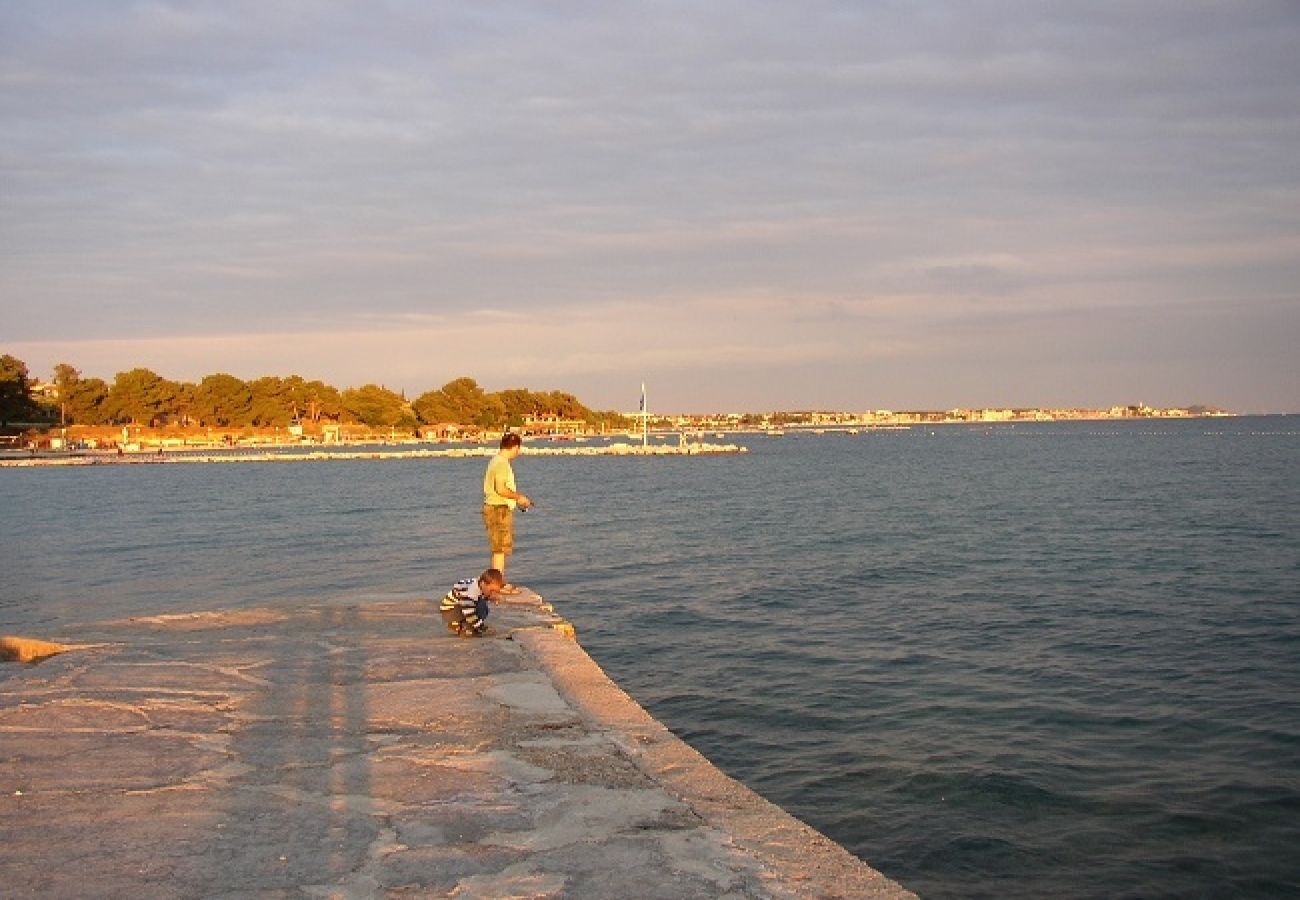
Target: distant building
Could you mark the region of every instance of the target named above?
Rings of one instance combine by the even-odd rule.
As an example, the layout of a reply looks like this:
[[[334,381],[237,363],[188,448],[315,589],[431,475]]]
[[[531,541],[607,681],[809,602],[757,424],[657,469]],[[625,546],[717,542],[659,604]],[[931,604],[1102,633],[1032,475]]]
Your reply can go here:
[[[33,381],[29,383],[29,391],[33,399],[53,402],[59,400],[59,390],[57,384],[51,382],[37,381]]]
[[[525,416],[522,428],[523,435],[578,435],[586,432],[588,427],[586,421],[579,419],[564,419],[556,415],[543,415],[539,416]]]
[[[457,423],[449,423],[445,422],[419,427],[419,434],[421,439],[427,441],[448,441],[462,439],[465,430]]]

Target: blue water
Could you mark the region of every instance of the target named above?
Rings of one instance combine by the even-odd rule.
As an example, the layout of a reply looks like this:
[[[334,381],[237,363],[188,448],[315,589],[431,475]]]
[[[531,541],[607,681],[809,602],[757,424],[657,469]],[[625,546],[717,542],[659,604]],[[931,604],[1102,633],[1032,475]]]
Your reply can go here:
[[[555,601],[602,667],[655,715],[730,773],[926,897],[1277,897],[1300,893],[1300,418],[937,427],[856,435],[745,437],[750,454],[718,458],[523,458],[515,464],[521,486],[540,506],[520,519],[512,575]],[[483,459],[0,470],[0,630],[52,635],[101,617],[218,607],[429,596],[487,562],[477,511]]]

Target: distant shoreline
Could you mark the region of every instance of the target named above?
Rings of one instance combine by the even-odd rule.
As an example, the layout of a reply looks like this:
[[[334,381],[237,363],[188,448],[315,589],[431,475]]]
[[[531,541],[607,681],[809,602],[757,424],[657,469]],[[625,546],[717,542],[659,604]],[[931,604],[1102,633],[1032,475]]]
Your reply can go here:
[[[47,451],[0,457],[0,467],[16,468],[115,465],[166,465],[179,464],[382,460],[486,457],[498,452],[495,447],[459,447],[442,449],[373,450],[287,450],[279,451],[245,448],[214,452],[210,449],[169,449],[124,451]],[[645,446],[620,443],[591,447],[529,447],[526,452],[533,456],[686,456],[739,454],[748,452],[747,448],[733,444],[709,444],[696,442],[677,445],[653,444]]]

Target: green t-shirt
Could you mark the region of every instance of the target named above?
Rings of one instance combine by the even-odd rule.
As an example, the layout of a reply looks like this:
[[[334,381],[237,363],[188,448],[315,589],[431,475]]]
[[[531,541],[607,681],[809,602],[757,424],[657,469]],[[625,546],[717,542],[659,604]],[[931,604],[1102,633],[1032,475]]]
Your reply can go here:
[[[503,505],[515,510],[517,501],[502,496],[496,492],[495,485],[498,480],[503,481],[506,487],[512,491],[516,491],[515,478],[510,460],[502,454],[497,454],[490,461],[485,472],[483,484],[485,505]]]

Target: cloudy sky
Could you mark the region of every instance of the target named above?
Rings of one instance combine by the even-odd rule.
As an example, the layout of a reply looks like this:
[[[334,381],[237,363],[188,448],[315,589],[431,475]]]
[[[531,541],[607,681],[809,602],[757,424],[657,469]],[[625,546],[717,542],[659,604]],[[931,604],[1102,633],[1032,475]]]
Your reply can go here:
[[[489,388],[566,389],[598,408],[634,409],[645,381],[655,411],[1213,404],[1243,411],[1300,411],[1300,4],[1297,0],[847,0],[664,2],[482,2],[225,0],[210,3],[5,0],[0,9],[0,347],[43,377],[60,361],[102,378],[141,365],[172,379],[299,374],[344,387],[373,381],[414,395],[466,374]]]

